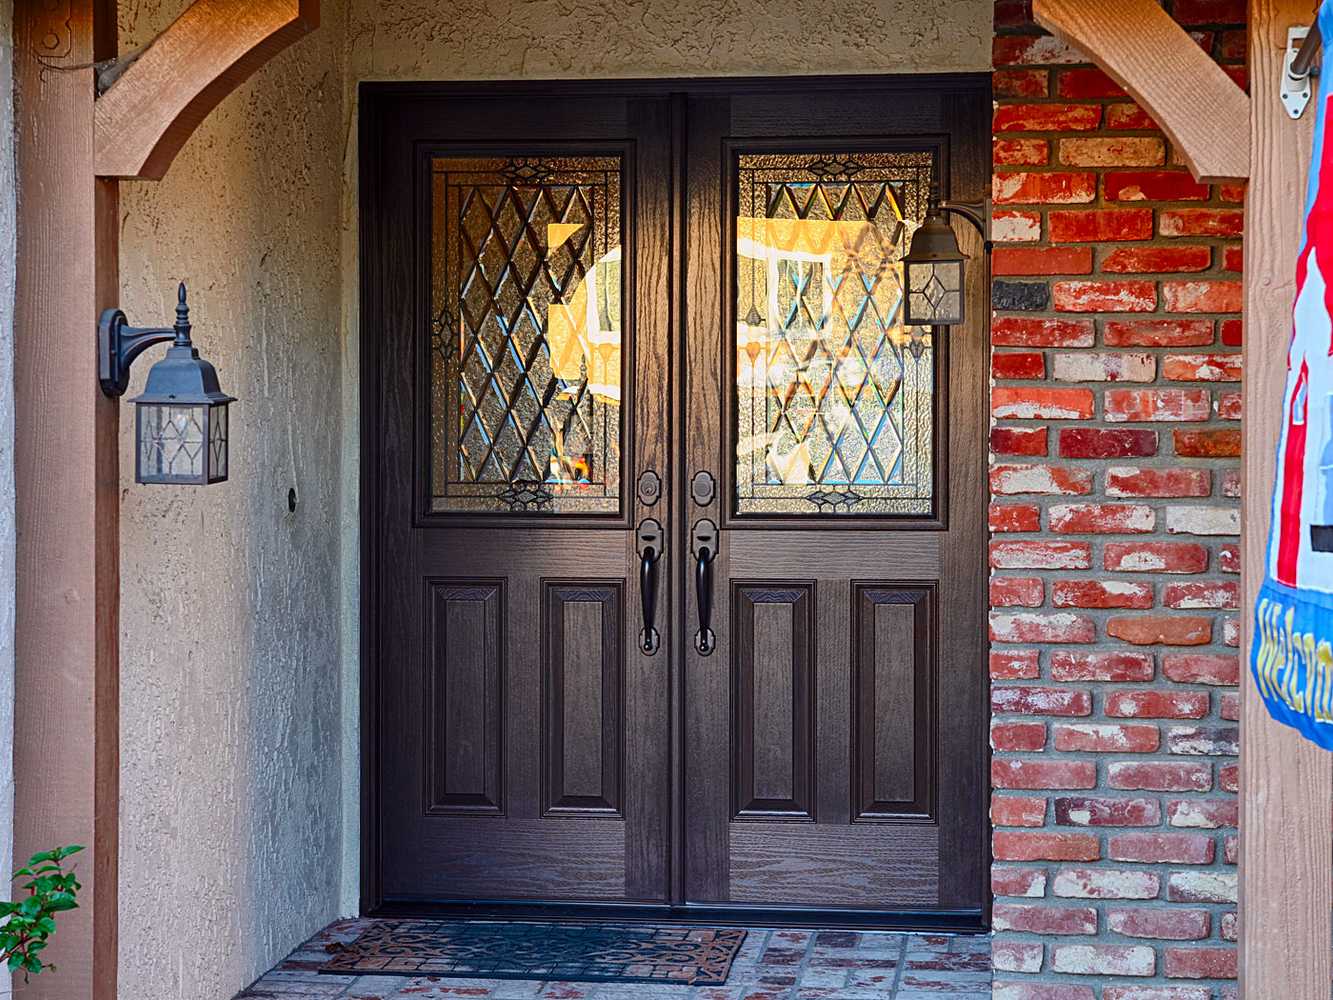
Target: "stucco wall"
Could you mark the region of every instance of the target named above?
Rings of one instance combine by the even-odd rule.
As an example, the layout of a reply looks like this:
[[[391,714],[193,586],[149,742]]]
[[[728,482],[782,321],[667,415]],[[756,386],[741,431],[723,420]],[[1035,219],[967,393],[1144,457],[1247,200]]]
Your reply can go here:
[[[121,997],[214,1000],[231,996],[339,911],[341,838],[340,545],[340,188],[345,134],[341,5],[324,0],[321,29],[289,48],[213,112],[160,183],[122,184],[121,303],[133,323],[170,323],[177,280],[188,281],[196,342],[233,396],[230,483],[201,489],[134,485],[132,406],[122,413],[122,582]],[[145,44],[186,6],[186,0],[144,0],[121,6],[122,51]],[[137,393],[157,349],[138,364],[129,395]],[[288,512],[288,489],[298,492],[297,512]]]
[[[8,867],[12,854],[13,832],[13,787],[12,750],[14,695],[15,491],[13,457],[14,421],[13,394],[13,341],[16,251],[15,239],[16,219],[12,66],[13,0],[0,0],[0,868]],[[0,975],[0,990],[8,987],[8,978]]]

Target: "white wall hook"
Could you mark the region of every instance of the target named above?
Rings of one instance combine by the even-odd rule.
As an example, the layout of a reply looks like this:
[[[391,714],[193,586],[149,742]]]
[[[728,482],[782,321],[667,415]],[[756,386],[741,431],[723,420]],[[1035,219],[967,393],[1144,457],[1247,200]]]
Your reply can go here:
[[[1286,50],[1283,61],[1283,77],[1280,90],[1280,98],[1287,113],[1291,119],[1299,119],[1310,101],[1312,90],[1310,74],[1298,76],[1293,74],[1292,66],[1302,43],[1309,33],[1309,27],[1296,26],[1288,28]]]

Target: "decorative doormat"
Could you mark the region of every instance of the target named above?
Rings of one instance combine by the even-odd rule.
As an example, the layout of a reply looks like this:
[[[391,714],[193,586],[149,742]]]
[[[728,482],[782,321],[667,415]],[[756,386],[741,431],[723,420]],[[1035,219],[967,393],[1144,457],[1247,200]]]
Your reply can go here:
[[[719,928],[516,922],[388,920],[376,922],[351,945],[330,945],[338,951],[320,971],[325,973],[457,977],[474,978],[714,985],[724,984],[747,933],[743,930]]]

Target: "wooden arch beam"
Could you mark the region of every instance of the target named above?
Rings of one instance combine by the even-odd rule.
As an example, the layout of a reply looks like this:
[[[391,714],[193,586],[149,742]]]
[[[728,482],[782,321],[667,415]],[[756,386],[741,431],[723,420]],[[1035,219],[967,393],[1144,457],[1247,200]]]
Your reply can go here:
[[[99,177],[161,179],[184,143],[212,109],[271,58],[319,24],[319,0],[196,0],[138,57],[94,103],[94,168]]]
[[[1151,115],[1173,143],[1197,180],[1211,182],[1248,178],[1250,170],[1250,98],[1154,0],[1032,0],[1035,20],[1062,40],[1078,48],[1132,96]]]

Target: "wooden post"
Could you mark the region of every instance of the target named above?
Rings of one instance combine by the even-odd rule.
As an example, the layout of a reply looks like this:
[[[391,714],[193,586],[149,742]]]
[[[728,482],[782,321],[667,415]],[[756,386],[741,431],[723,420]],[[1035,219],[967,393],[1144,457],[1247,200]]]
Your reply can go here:
[[[1333,977],[1333,881],[1328,860],[1333,833],[1333,758],[1286,727],[1269,719],[1248,671],[1252,609],[1263,574],[1295,288],[1295,264],[1303,212],[1305,178],[1310,158],[1313,105],[1299,122],[1290,121],[1278,101],[1287,26],[1310,23],[1310,0],[1249,0],[1249,59],[1251,86],[1251,163],[1244,236],[1243,543],[1240,900],[1240,971],[1244,1000],[1326,1000]]]
[[[115,0],[17,0],[15,7],[15,94],[19,191],[15,350],[17,524],[15,785],[15,852],[22,860],[35,851],[78,841],[89,849],[78,858],[82,908],[61,916],[53,946],[43,955],[59,969],[33,978],[21,993],[30,1000],[115,1000],[117,988],[118,713],[118,405],[100,393],[96,376],[94,331],[98,312],[117,298],[117,183],[94,178],[94,60],[115,54]]]

